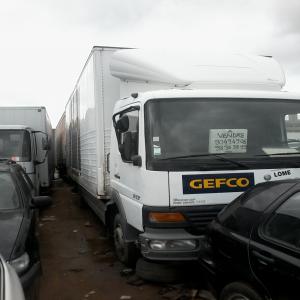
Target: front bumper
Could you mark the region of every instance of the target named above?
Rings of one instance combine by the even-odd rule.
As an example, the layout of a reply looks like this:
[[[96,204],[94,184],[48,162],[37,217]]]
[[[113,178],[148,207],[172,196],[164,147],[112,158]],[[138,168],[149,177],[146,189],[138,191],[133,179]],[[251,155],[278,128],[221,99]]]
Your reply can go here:
[[[26,290],[31,287],[31,286],[34,282],[37,276],[41,275],[42,271],[41,266],[41,262],[39,261],[35,263],[25,272],[25,273],[20,276],[20,280],[24,290]]]
[[[185,230],[180,228],[173,229],[149,228],[145,228],[145,232],[139,235],[139,241],[141,248],[141,252],[144,258],[151,260],[162,261],[187,261],[198,260],[200,251],[204,237],[203,235],[196,236],[189,233]],[[190,250],[155,250],[150,247],[150,241],[154,240],[191,240],[195,240],[197,245],[194,249]]]

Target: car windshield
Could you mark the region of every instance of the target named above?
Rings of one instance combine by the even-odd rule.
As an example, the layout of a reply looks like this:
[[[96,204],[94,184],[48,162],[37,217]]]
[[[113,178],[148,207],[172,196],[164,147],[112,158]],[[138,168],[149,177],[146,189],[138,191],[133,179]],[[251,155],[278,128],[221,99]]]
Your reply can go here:
[[[263,158],[280,158],[284,157],[290,160],[300,159],[300,101],[263,99],[157,99],[148,101],[146,105],[146,127],[148,131],[147,144],[147,158],[153,161],[172,160],[181,160],[214,161],[225,161],[233,163],[233,159],[249,159],[253,162]]]
[[[11,176],[11,174],[4,172],[0,172],[0,192],[1,190],[0,197],[0,211],[3,210],[7,210],[16,209],[20,207],[19,197],[18,196],[15,185]]]
[[[30,136],[28,131],[24,130],[0,130],[0,159],[10,159],[21,162],[30,161],[31,159],[31,153]]]

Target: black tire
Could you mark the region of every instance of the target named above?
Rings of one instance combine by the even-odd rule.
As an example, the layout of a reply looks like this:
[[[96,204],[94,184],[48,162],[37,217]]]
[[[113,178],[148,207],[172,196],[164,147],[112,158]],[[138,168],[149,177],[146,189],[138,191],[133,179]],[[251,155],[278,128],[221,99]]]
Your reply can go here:
[[[127,242],[126,243],[124,234],[125,228],[125,222],[121,215],[117,214],[114,219],[113,233],[114,245],[116,254],[118,258],[121,262],[127,266],[134,267],[138,258],[138,250],[134,242]]]
[[[224,287],[222,291],[221,290],[220,300],[263,300],[264,298],[250,285],[246,283],[240,282],[233,282]]]
[[[167,262],[160,263],[149,261],[147,261],[141,258],[137,261],[136,268],[136,275],[145,280],[158,283],[174,283],[179,282],[183,280],[183,275],[182,268],[178,267],[179,266],[175,264],[165,263]]]

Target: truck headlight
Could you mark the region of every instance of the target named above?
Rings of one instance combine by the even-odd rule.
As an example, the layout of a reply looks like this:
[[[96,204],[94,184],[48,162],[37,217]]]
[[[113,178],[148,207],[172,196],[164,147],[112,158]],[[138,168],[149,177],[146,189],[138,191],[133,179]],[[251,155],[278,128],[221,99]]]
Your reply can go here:
[[[22,274],[28,268],[30,261],[29,255],[25,252],[24,254],[17,258],[11,261],[10,260],[10,265],[14,268],[18,275]]]
[[[154,250],[167,251],[173,251],[171,250],[178,251],[185,251],[192,250],[196,249],[197,245],[197,241],[195,240],[153,240],[149,241],[149,247]]]

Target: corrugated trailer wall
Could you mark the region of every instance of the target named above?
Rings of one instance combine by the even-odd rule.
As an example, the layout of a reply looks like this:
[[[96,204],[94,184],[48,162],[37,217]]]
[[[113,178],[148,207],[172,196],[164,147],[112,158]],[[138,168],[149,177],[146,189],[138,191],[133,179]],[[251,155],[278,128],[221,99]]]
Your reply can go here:
[[[66,133],[65,128],[66,124],[66,117],[65,113],[64,113],[59,121],[55,130],[55,159],[56,157],[55,163],[58,168],[65,168],[66,166]]]
[[[110,75],[109,66],[109,59],[113,52],[120,48],[94,47],[92,52],[83,70],[67,105],[65,110],[66,118],[65,129],[66,127],[66,160],[68,175],[92,195],[106,197],[109,192],[109,174],[107,170],[107,156],[109,152],[112,121],[113,106],[120,96],[120,80]]]
[[[110,191],[110,175],[108,171],[108,155],[110,151],[110,143],[112,124],[112,118],[114,105],[116,101],[120,99],[120,80],[110,74],[110,57],[118,49],[110,48],[104,50],[95,52],[95,63],[98,73],[96,71],[97,78],[101,78],[101,85],[95,86],[100,88],[96,91],[99,100],[97,101],[98,105],[97,114],[101,123],[99,127],[99,144],[99,149],[98,156],[100,159],[98,167],[98,195],[107,195]]]
[[[80,174],[80,157],[79,144],[80,146],[79,140],[80,136],[79,115],[79,105],[78,86],[70,98],[68,103],[66,107],[66,129],[67,135],[66,139],[67,151],[67,170],[68,174],[73,180],[77,182]]]
[[[80,128],[80,162],[81,170],[79,184],[95,196],[97,192],[97,145],[96,140],[97,132],[95,101],[96,103],[95,95],[95,81],[94,54],[93,54],[86,65],[78,84],[79,92],[79,114],[80,118],[79,122]]]
[[[46,110],[47,109],[44,109],[45,117],[45,124],[46,132],[48,135],[48,141],[50,146],[50,150],[48,152],[48,160],[47,158],[48,168],[49,172],[48,173],[50,183],[53,178],[55,166],[55,150],[53,146],[54,142],[54,137],[52,125],[48,114]]]
[[[71,145],[70,126],[71,121],[70,106],[70,99],[66,106],[65,111],[65,122],[66,140],[66,164],[67,174],[70,178],[71,176],[71,167],[72,169],[71,162]]]

